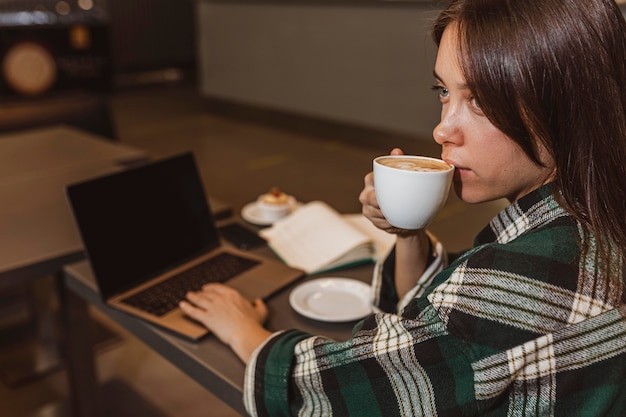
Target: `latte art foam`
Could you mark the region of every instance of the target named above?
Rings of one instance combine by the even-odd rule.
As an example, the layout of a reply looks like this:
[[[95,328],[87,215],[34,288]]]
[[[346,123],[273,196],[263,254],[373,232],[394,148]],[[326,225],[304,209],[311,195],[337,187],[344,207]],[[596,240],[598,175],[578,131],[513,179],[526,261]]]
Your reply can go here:
[[[383,158],[378,162],[389,167],[403,170],[419,172],[431,172],[444,171],[450,169],[450,166],[444,163],[431,160],[407,158]]]
[[[428,172],[437,171],[441,169],[420,166],[412,162],[404,161],[391,161],[385,165],[395,168],[406,170],[424,172]]]

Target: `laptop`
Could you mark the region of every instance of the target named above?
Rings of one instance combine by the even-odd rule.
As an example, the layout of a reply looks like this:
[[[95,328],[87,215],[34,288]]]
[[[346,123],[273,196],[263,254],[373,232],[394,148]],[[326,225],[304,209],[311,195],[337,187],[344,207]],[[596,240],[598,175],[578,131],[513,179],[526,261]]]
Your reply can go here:
[[[177,306],[187,291],[200,289],[204,283],[218,281],[234,287],[251,300],[257,297],[266,298],[304,275],[303,271],[288,266],[281,261],[241,251],[222,242],[208,202],[193,154],[188,152],[149,162],[118,172],[67,186],[66,194],[101,296],[106,304],[194,340],[199,339],[209,333],[206,328],[183,313]],[[227,274],[223,277],[215,262],[227,262]]]

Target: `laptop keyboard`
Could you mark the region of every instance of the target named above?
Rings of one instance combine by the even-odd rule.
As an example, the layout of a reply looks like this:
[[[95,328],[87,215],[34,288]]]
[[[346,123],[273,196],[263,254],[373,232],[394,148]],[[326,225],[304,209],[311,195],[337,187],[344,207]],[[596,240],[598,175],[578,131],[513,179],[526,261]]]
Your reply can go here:
[[[189,291],[199,291],[204,284],[215,282],[224,282],[258,264],[258,261],[226,253],[222,253],[192,268],[133,295],[123,299],[122,302],[157,316],[162,316],[176,308],[179,302],[185,298],[185,294]]]

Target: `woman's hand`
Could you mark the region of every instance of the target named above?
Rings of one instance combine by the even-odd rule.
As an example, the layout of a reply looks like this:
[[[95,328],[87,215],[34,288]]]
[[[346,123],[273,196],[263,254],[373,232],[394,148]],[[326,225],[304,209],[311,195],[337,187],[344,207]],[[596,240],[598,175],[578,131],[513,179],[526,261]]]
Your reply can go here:
[[[401,235],[412,235],[416,233],[416,231],[411,231],[394,227],[386,220],[378,204],[376,197],[374,186],[374,179],[373,172],[369,172],[364,179],[364,187],[359,196],[359,200],[362,205],[362,214],[374,224],[378,228],[392,234]],[[404,154],[402,150],[398,148],[394,148],[390,153],[390,155],[402,155]]]
[[[222,284],[212,283],[204,286],[201,291],[186,293],[187,301],[181,301],[180,307],[187,315],[203,324],[217,337],[228,346],[246,363],[254,349],[269,337],[271,333],[262,327],[268,315],[267,307],[261,299],[257,299],[252,303],[246,299],[237,290]]]
[[[395,279],[396,289],[400,297],[407,293],[414,286],[426,267],[430,245],[425,229],[413,230],[400,229],[391,225],[385,218],[378,204],[375,194],[373,172],[369,172],[365,177],[364,181],[365,185],[359,196],[359,200],[362,205],[362,212],[377,228],[396,235]],[[394,147],[390,155],[404,155],[403,150]]]

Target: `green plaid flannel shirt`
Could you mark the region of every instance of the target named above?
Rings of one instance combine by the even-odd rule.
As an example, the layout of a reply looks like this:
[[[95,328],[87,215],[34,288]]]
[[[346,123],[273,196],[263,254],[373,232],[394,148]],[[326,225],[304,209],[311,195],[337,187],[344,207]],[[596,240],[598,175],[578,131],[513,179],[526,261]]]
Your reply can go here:
[[[269,416],[477,416],[626,416],[626,312],[622,279],[624,269],[618,261],[607,267],[598,264],[593,238],[585,253],[581,255],[581,228],[555,201],[547,185],[507,207],[475,238],[474,247],[445,268],[432,269],[422,276],[408,301],[398,300],[393,285],[393,254],[374,273],[375,300],[380,310],[357,324],[350,340],[339,342],[293,330],[276,333],[255,352],[246,370],[244,401],[250,415]],[[611,268],[613,279],[608,278],[606,268]]]

